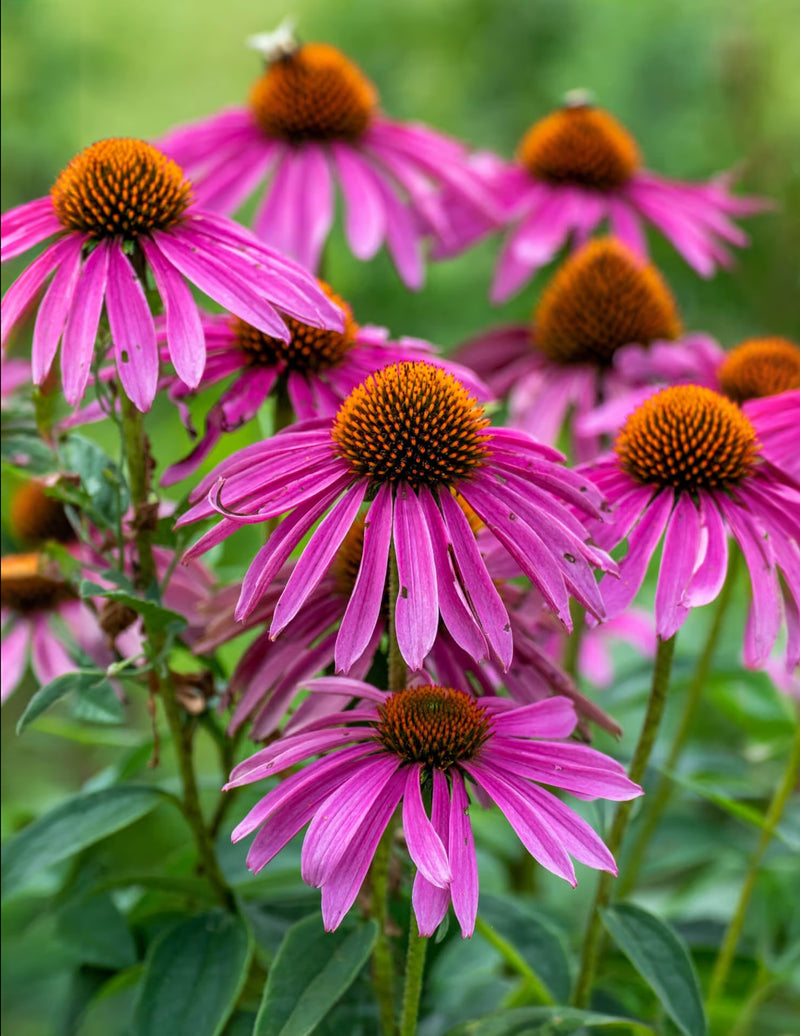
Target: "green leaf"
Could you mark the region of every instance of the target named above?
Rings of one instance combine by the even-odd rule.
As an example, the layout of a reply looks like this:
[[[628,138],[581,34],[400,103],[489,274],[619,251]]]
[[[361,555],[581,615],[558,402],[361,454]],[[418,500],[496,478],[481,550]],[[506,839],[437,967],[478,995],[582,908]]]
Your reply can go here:
[[[61,675],[37,691],[31,698],[17,724],[17,734],[21,733],[30,723],[67,694],[89,691],[105,680],[105,671],[98,669],[81,670]]]
[[[169,630],[176,632],[183,628],[187,625],[187,620],[178,613],[162,606],[154,601],[136,596],[121,589],[111,588],[105,588],[89,580],[83,580],[80,586],[80,594],[82,598],[95,597],[103,597],[121,603],[141,615],[147,622],[149,627],[154,630]]]
[[[70,901],[59,913],[56,920],[56,928],[60,939],[74,952],[81,963],[109,969],[120,969],[129,967],[136,963],[137,957],[135,942],[125,919],[108,893],[87,895]]]
[[[121,785],[88,794],[80,794],[66,800],[8,840],[2,851],[3,886],[2,898],[8,897],[24,885],[29,876],[44,868],[74,855],[86,847],[131,824],[151,811],[163,800],[159,789],[142,785]]]
[[[0,443],[0,454],[5,465],[13,471],[26,477],[53,472],[58,466],[56,457],[52,449],[38,437],[24,434],[10,435],[4,434]]]
[[[135,1036],[213,1036],[221,1033],[234,1008],[247,976],[252,950],[252,941],[241,919],[219,908],[177,924],[155,943],[147,962],[139,999],[135,1008],[133,1030]]]
[[[128,491],[118,467],[97,444],[79,435],[71,435],[62,448],[62,467],[80,477],[82,487],[77,490],[64,483],[59,487],[62,498],[73,503],[103,527],[116,527],[128,506]]]
[[[603,923],[611,936],[658,997],[666,1012],[685,1036],[705,1036],[707,1025],[699,982],[689,953],[684,943],[667,923],[636,905],[621,904],[602,911]]]
[[[569,1036],[587,1026],[623,1029],[626,1033],[653,1036],[654,1030],[636,1020],[580,1010],[567,1006],[550,1006],[512,1009],[463,1023],[448,1031],[444,1036]]]
[[[527,978],[533,977],[536,983],[543,984],[550,995],[545,998],[546,1003],[563,1002],[569,998],[571,984],[568,959],[562,943],[553,927],[529,906],[514,899],[484,893],[480,902],[480,919],[490,930],[479,927],[479,932],[499,950],[507,962]]]
[[[325,1016],[355,979],[367,960],[377,938],[379,925],[373,920],[354,926],[345,924],[332,933],[324,932],[320,916],[316,914],[297,923],[289,929],[270,969],[253,1036],[308,1036]]]
[[[113,686],[109,681],[105,680],[91,687],[81,689],[76,695],[71,705],[71,712],[74,718],[86,723],[110,725],[121,724],[125,718],[125,710]]]

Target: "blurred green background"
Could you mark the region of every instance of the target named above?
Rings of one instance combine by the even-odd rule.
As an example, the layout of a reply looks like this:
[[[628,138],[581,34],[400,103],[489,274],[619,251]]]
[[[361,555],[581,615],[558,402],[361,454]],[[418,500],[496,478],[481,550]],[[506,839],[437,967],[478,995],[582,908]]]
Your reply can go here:
[[[747,221],[753,242],[732,271],[701,282],[664,241],[652,237],[653,255],[677,295],[687,328],[708,331],[729,346],[754,333],[800,336],[797,275],[800,268],[800,4],[795,0],[522,0],[348,0],[298,0],[293,5],[247,0],[139,0],[133,5],[97,0],[5,0],[2,4],[2,209],[45,194],[66,162],[87,143],[109,136],[157,137],[172,126],[242,102],[259,67],[257,56],[243,47],[245,36],[272,28],[288,13],[297,16],[300,36],[335,43],[351,56],[377,85],[385,112],[400,119],[422,119],[439,129],[509,157],[526,128],[573,88],[586,87],[630,128],[653,170],[680,178],[704,178],[733,166],[745,191],[774,198],[776,211]],[[490,241],[459,259],[429,268],[426,288],[414,296],[404,290],[385,255],[366,265],[350,257],[337,228],[327,258],[327,278],[353,305],[357,320],[387,325],[394,334],[416,334],[448,348],[485,326],[529,314],[546,272],[501,311],[490,308],[486,296],[498,241]],[[18,693],[2,714],[4,833],[14,829],[140,742],[143,733],[107,730],[104,744],[83,744],[71,728],[43,723],[17,740],[13,728],[31,687]],[[53,940],[48,922],[39,922],[33,938],[24,939],[6,978],[4,1005],[9,1036],[50,1033],[70,961]],[[158,403],[149,424],[158,460],[168,463],[187,452],[188,441],[172,412]],[[755,684],[741,691],[760,718],[764,744],[786,728],[786,712],[776,700],[756,704]],[[183,841],[166,816],[147,830],[173,854]],[[622,688],[603,702],[620,720],[640,700]],[[742,716],[728,715],[728,726],[709,721],[712,738],[742,737]],[[117,843],[116,853],[136,854],[135,828]],[[30,921],[20,905],[6,923],[21,933]],[[27,263],[23,258],[3,269],[3,286]],[[739,622],[732,624],[731,666],[738,652]],[[717,913],[724,915],[725,881],[717,888]],[[246,431],[223,444],[227,451],[254,433]],[[209,787],[219,787],[209,751]],[[61,978],[42,981],[42,972],[52,968]]]

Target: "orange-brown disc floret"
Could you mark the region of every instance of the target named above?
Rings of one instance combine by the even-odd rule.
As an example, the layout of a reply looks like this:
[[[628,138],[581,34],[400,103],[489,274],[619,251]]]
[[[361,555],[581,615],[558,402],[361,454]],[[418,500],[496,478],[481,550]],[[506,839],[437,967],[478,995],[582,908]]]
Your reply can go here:
[[[718,371],[721,390],[735,402],[741,404],[752,398],[761,398],[800,388],[800,348],[788,339],[777,337],[748,339],[732,350],[723,361]]]
[[[575,105],[562,108],[537,121],[524,136],[518,148],[518,158],[533,176],[552,183],[578,185],[604,191],[614,190],[624,185],[641,165],[641,155],[635,142],[626,129],[608,112],[590,105]]]
[[[19,612],[48,611],[64,601],[75,597],[74,591],[66,582],[47,573],[45,559],[38,553],[4,555],[0,561],[0,599],[3,606]]]
[[[471,759],[490,736],[491,722],[484,708],[467,693],[444,686],[426,685],[407,689],[389,696],[378,708],[380,719],[377,728],[379,739],[386,749],[407,761],[423,763],[426,767],[444,770],[460,761]]]
[[[53,540],[64,543],[72,541],[76,538],[75,531],[67,516],[64,506],[60,501],[47,494],[43,485],[35,480],[22,485],[13,495],[10,506],[9,520],[11,529],[17,539],[27,544],[38,545],[48,540]]]
[[[753,426],[736,405],[711,389],[693,385],[682,385],[665,389],[648,399],[631,413],[617,439],[615,449],[625,470],[640,483],[691,492],[732,488],[744,480],[754,467],[759,447]]]
[[[533,315],[534,345],[553,361],[560,363],[591,363],[601,366],[609,365],[617,348],[632,343],[647,345],[655,340],[676,338],[680,333],[681,325],[674,298],[655,266],[643,262],[617,240],[604,238],[590,241],[565,261],[545,288]]]
[[[267,335],[238,318],[232,318],[231,326],[241,349],[246,353],[249,363],[256,365],[275,366],[281,364],[287,369],[302,372],[317,372],[337,366],[355,344],[358,326],[353,319],[350,307],[326,283],[319,281],[319,288],[344,312],[345,326],[342,332],[313,327],[291,317],[283,316],[291,336],[288,342]]]
[[[377,482],[406,482],[414,486],[452,485],[467,477],[485,461],[487,451],[485,430],[489,423],[480,404],[451,374],[429,363],[408,362],[392,365],[376,372],[352,391],[340,408],[334,423],[332,438],[341,456],[350,462],[353,472]]]
[[[91,145],[74,158],[59,176],[51,190],[51,196],[57,217],[66,229],[85,233],[94,238],[119,237],[130,239],[175,225],[182,217],[192,198],[191,185],[178,165],[150,144],[132,138],[111,138]]]
[[[335,47],[320,43],[308,43],[272,63],[251,90],[250,103],[257,122],[267,134],[294,143],[310,140],[358,140],[367,129],[377,105],[378,97],[375,88],[354,63]]]

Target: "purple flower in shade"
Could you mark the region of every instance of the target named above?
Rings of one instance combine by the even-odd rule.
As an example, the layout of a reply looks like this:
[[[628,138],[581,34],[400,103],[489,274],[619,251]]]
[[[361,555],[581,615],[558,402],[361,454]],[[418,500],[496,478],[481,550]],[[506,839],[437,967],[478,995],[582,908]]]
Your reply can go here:
[[[33,334],[32,371],[34,384],[41,384],[50,370],[61,341],[61,366],[65,397],[72,406],[81,400],[89,378],[101,312],[105,304],[119,376],[128,396],[141,411],[149,409],[157,388],[159,359],[154,323],[145,294],[148,269],[165,307],[169,353],[179,377],[189,386],[198,386],[207,360],[201,317],[185,279],[231,311],[264,332],[286,340],[290,334],[274,307],[315,325],[342,328],[342,316],[302,268],[258,242],[247,230],[193,203],[191,185],[178,166],[150,144],[128,138],[103,140],[83,150],[60,174],[49,195],[14,209],[2,216],[2,261],[11,259],[52,236],[58,236],[9,288],[2,302],[2,343],[52,275],[52,280],[39,305]]]
[[[359,519],[348,532],[331,566],[297,615],[274,641],[267,631],[277,605],[297,562],[287,561],[244,624],[234,620],[240,586],[228,586],[209,598],[204,608],[207,618],[206,632],[194,646],[197,654],[209,653],[246,631],[261,628],[239,660],[229,680],[221,709],[235,704],[229,727],[231,734],[247,720],[252,720],[250,735],[256,742],[270,737],[286,719],[285,732],[347,705],[350,696],[334,699],[332,695],[306,697],[288,717],[291,704],[310,677],[335,665],[337,633],[355,587],[363,554],[364,522]],[[487,658],[487,646],[476,642],[477,632],[470,626],[470,638],[463,648],[441,622],[432,649],[425,661],[425,674],[433,681],[474,693],[495,695],[505,688],[518,703],[528,704],[557,694],[571,698],[583,723],[591,721],[613,734],[620,734],[619,727],[604,711],[580,694],[572,680],[553,662],[549,645],[555,622],[546,628],[546,642],[534,635],[545,609],[536,590],[527,593],[508,580],[521,574],[516,566],[500,556],[503,548],[486,533],[482,533],[477,545],[509,614],[515,655],[507,673]],[[375,661],[388,621],[388,597],[385,597],[371,638],[362,656],[350,666],[347,675],[355,679],[364,679]],[[536,597],[535,617],[527,604],[530,597]],[[477,664],[473,654],[484,659]]]
[[[353,903],[384,831],[399,803],[408,851],[417,869],[411,898],[421,934],[431,936],[452,903],[464,937],[473,933],[478,901],[477,863],[470,822],[468,786],[483,800],[497,803],[526,848],[539,863],[574,886],[577,882],[570,856],[588,866],[617,873],[612,856],[589,825],[537,782],[548,784],[587,799],[627,800],[642,793],[616,761],[586,746],[563,741],[575,728],[577,718],[571,702],[560,697],[522,707],[501,698],[478,699],[450,687],[424,685],[389,694],[358,681],[328,677],[306,685],[315,693],[351,694],[363,700],[353,710],[331,714],[258,752],[235,768],[227,788],[239,787],[284,771],[305,759],[331,752],[286,778],[262,799],[232,833],[234,842],[258,830],[248,854],[247,867],[257,873],[308,823],[302,854],[302,879],[321,890],[324,927],[335,930]],[[430,817],[423,800],[423,789],[430,802]]]
[[[432,235],[449,242],[455,236],[448,209],[443,203],[442,187],[471,217],[500,223],[489,189],[469,168],[464,146],[424,126],[392,121],[379,112],[377,91],[356,65],[337,49],[323,43],[298,44],[284,37],[277,48],[270,39],[262,49],[268,65],[251,90],[248,106],[234,108],[169,133],[159,144],[191,174],[199,200],[207,207],[231,214],[265,182],[269,185],[253,222],[256,235],[312,270],[316,269],[334,219],[336,183],[344,198],[345,235],[353,254],[362,261],[372,258],[385,241],[401,278],[412,289],[420,288],[424,277],[422,241]]]
[[[0,588],[2,604],[0,623],[2,627],[2,676],[0,692],[3,703],[22,680],[29,658],[35,676],[42,686],[66,673],[74,671],[77,666],[64,643],[64,638],[58,627],[59,619],[76,646],[98,665],[105,666],[113,660],[95,614],[64,579],[59,570],[41,554],[34,552],[22,554],[8,554],[1,558]]]
[[[290,335],[288,342],[266,335],[240,319],[222,315],[203,317],[208,354],[205,373],[196,391],[201,391],[233,375],[233,380],[206,416],[205,434],[190,455],[164,472],[164,484],[176,482],[196,470],[224,432],[232,431],[253,418],[270,394],[286,392],[293,411],[300,420],[335,414],[347,394],[376,369],[400,361],[426,360],[449,369],[482,398],[488,398],[488,391],[469,370],[451,362],[437,360],[429,343],[408,337],[392,342],[384,328],[356,324],[349,305],[321,281],[320,289],[339,307],[345,318],[344,331],[320,329],[285,316]],[[186,427],[193,431],[190,417],[184,401],[193,391],[177,378],[162,379],[162,387],[167,386],[170,398],[179,406]]]
[[[610,399],[578,419],[578,434],[591,437],[600,434],[615,434],[633,408],[667,384],[692,383],[711,388],[739,404],[750,418],[768,424],[768,442],[762,443],[764,456],[800,480],[800,458],[796,443],[797,428],[800,424],[800,348],[788,339],[773,337],[748,339],[727,352],[709,336],[697,336],[693,339],[672,344],[656,343],[649,350],[635,346],[620,351],[615,360],[623,380],[640,387],[623,396]],[[781,396],[781,405],[775,405],[769,399],[774,396]]]
[[[270,633],[276,637],[298,613],[329,567],[346,535],[367,502],[363,556],[355,586],[336,640],[336,668],[346,671],[362,655],[373,634],[382,605],[390,550],[393,545],[399,579],[395,624],[401,653],[412,668],[420,668],[434,641],[440,617],[457,639],[487,647],[507,669],[512,657],[512,638],[507,612],[478,549],[469,521],[454,497],[456,491],[518,563],[568,629],[570,593],[598,618],[605,612],[591,566],[615,568],[608,557],[590,545],[584,527],[570,508],[598,517],[602,499],[588,480],[559,465],[561,455],[518,431],[490,427],[481,405],[453,375],[429,362],[394,364],[373,374],[346,398],[336,417],[303,422],[224,460],[192,493],[195,504],[179,521],[180,526],[220,514],[223,519],[188,551],[189,557],[202,553],[241,526],[288,514],[258,553],[245,576],[236,617],[242,620],[252,611],[285,561],[319,520],[276,607]]]
[[[502,302],[517,292],[541,266],[549,263],[570,238],[579,246],[606,220],[612,233],[638,254],[648,255],[643,223],[650,223],[666,237],[690,265],[704,278],[712,275],[718,265],[727,266],[733,261],[727,245],[745,246],[749,239],[730,218],[749,215],[771,207],[762,199],[731,194],[729,173],[702,184],[671,180],[644,169],[638,146],[625,128],[607,112],[577,97],[534,124],[520,143],[515,163],[506,163],[486,152],[473,156],[470,167],[493,189],[496,201],[504,209],[510,230],[497,265],[491,291],[492,302]],[[437,246],[437,258],[456,253],[493,229],[491,222],[462,209],[452,216],[459,238]]]
[[[458,358],[477,372],[499,398],[508,395],[510,422],[546,443],[555,443],[569,421],[573,449],[577,459],[586,462],[599,454],[602,441],[597,434],[583,431],[579,421],[602,401],[626,395],[644,379],[619,367],[619,358],[634,347],[639,355],[659,346],[667,355],[681,332],[681,323],[674,299],[658,271],[614,238],[591,240],[564,262],[542,293],[530,323],[500,327],[477,336],[458,351]],[[692,344],[694,336],[683,340]]]
[[[656,633],[666,639],[680,628],[692,608],[714,601],[725,582],[728,565],[728,536],[732,536],[743,553],[750,575],[753,597],[744,637],[744,663],[751,668],[765,665],[780,630],[782,596],[787,626],[787,664],[792,669],[800,658],[800,484],[767,457],[770,435],[769,407],[781,408],[783,395],[762,400],[763,415],[748,416],[731,401],[706,387],[683,385],[661,390],[631,412],[616,440],[613,453],[584,469],[616,508],[610,522],[594,530],[598,543],[609,549],[627,537],[628,548],[616,581],[603,580],[604,599],[611,618],[625,610],[634,599],[658,544],[664,539],[655,600]]]

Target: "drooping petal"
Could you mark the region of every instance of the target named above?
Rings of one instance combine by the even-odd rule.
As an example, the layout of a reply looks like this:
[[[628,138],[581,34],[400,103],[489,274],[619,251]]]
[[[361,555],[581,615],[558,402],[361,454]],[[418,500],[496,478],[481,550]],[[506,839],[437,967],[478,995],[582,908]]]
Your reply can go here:
[[[154,398],[158,381],[159,360],[153,319],[139,279],[118,243],[114,242],[109,246],[106,306],[120,380],[127,395],[140,411],[149,411]]]
[[[62,343],[61,365],[65,399],[71,405],[76,405],[83,396],[91,371],[91,364],[106,288],[109,254],[109,241],[100,241],[84,263],[66,322]]]
[[[422,763],[416,763],[407,768],[403,801],[403,827],[410,856],[420,872],[432,884],[441,888],[447,888],[451,879],[451,873],[445,846],[425,811],[421,796],[420,781],[422,770]]]
[[[66,255],[59,266],[38,309],[31,348],[32,379],[35,385],[41,384],[50,372],[73,300],[82,265],[82,250],[77,244]]]
[[[8,628],[4,630],[1,644],[2,658],[2,666],[0,666],[0,701],[4,702],[21,681],[26,667],[31,628],[26,620],[14,617],[9,622]]]
[[[451,893],[454,910],[462,931],[462,937],[469,938],[473,934],[478,907],[479,887],[476,852],[469,816],[469,804],[463,777],[455,768],[451,774],[452,784],[449,824],[449,855],[452,874]]]
[[[448,888],[438,887],[427,880],[418,869],[414,877],[412,892],[412,904],[421,936],[431,937],[445,916],[450,900],[450,892]],[[446,849],[449,842],[450,797],[446,775],[438,769],[432,769],[432,782],[431,823]]]
[[[345,201],[345,230],[351,250],[358,259],[369,260],[376,254],[383,240],[385,229],[385,211],[381,192],[376,188],[374,180],[364,169],[364,161],[356,150],[343,143],[332,142],[331,149],[339,175],[339,182]]]
[[[409,485],[401,484],[397,489],[395,502],[393,538],[395,547],[399,580],[399,590],[395,610],[398,645],[403,656],[412,669],[420,669],[433,644],[437,632],[439,611],[436,575],[429,532],[419,500]]]
[[[657,633],[664,640],[674,635],[688,616],[689,608],[686,602],[686,592],[701,553],[700,515],[689,493],[680,493],[667,523],[656,592],[655,611]]]
[[[52,272],[63,262],[69,259],[74,252],[81,253],[83,239],[77,235],[71,235],[50,246],[28,266],[10,286],[3,297],[0,307],[0,321],[2,328],[0,335],[0,344],[5,344],[13,328],[32,302]]]

